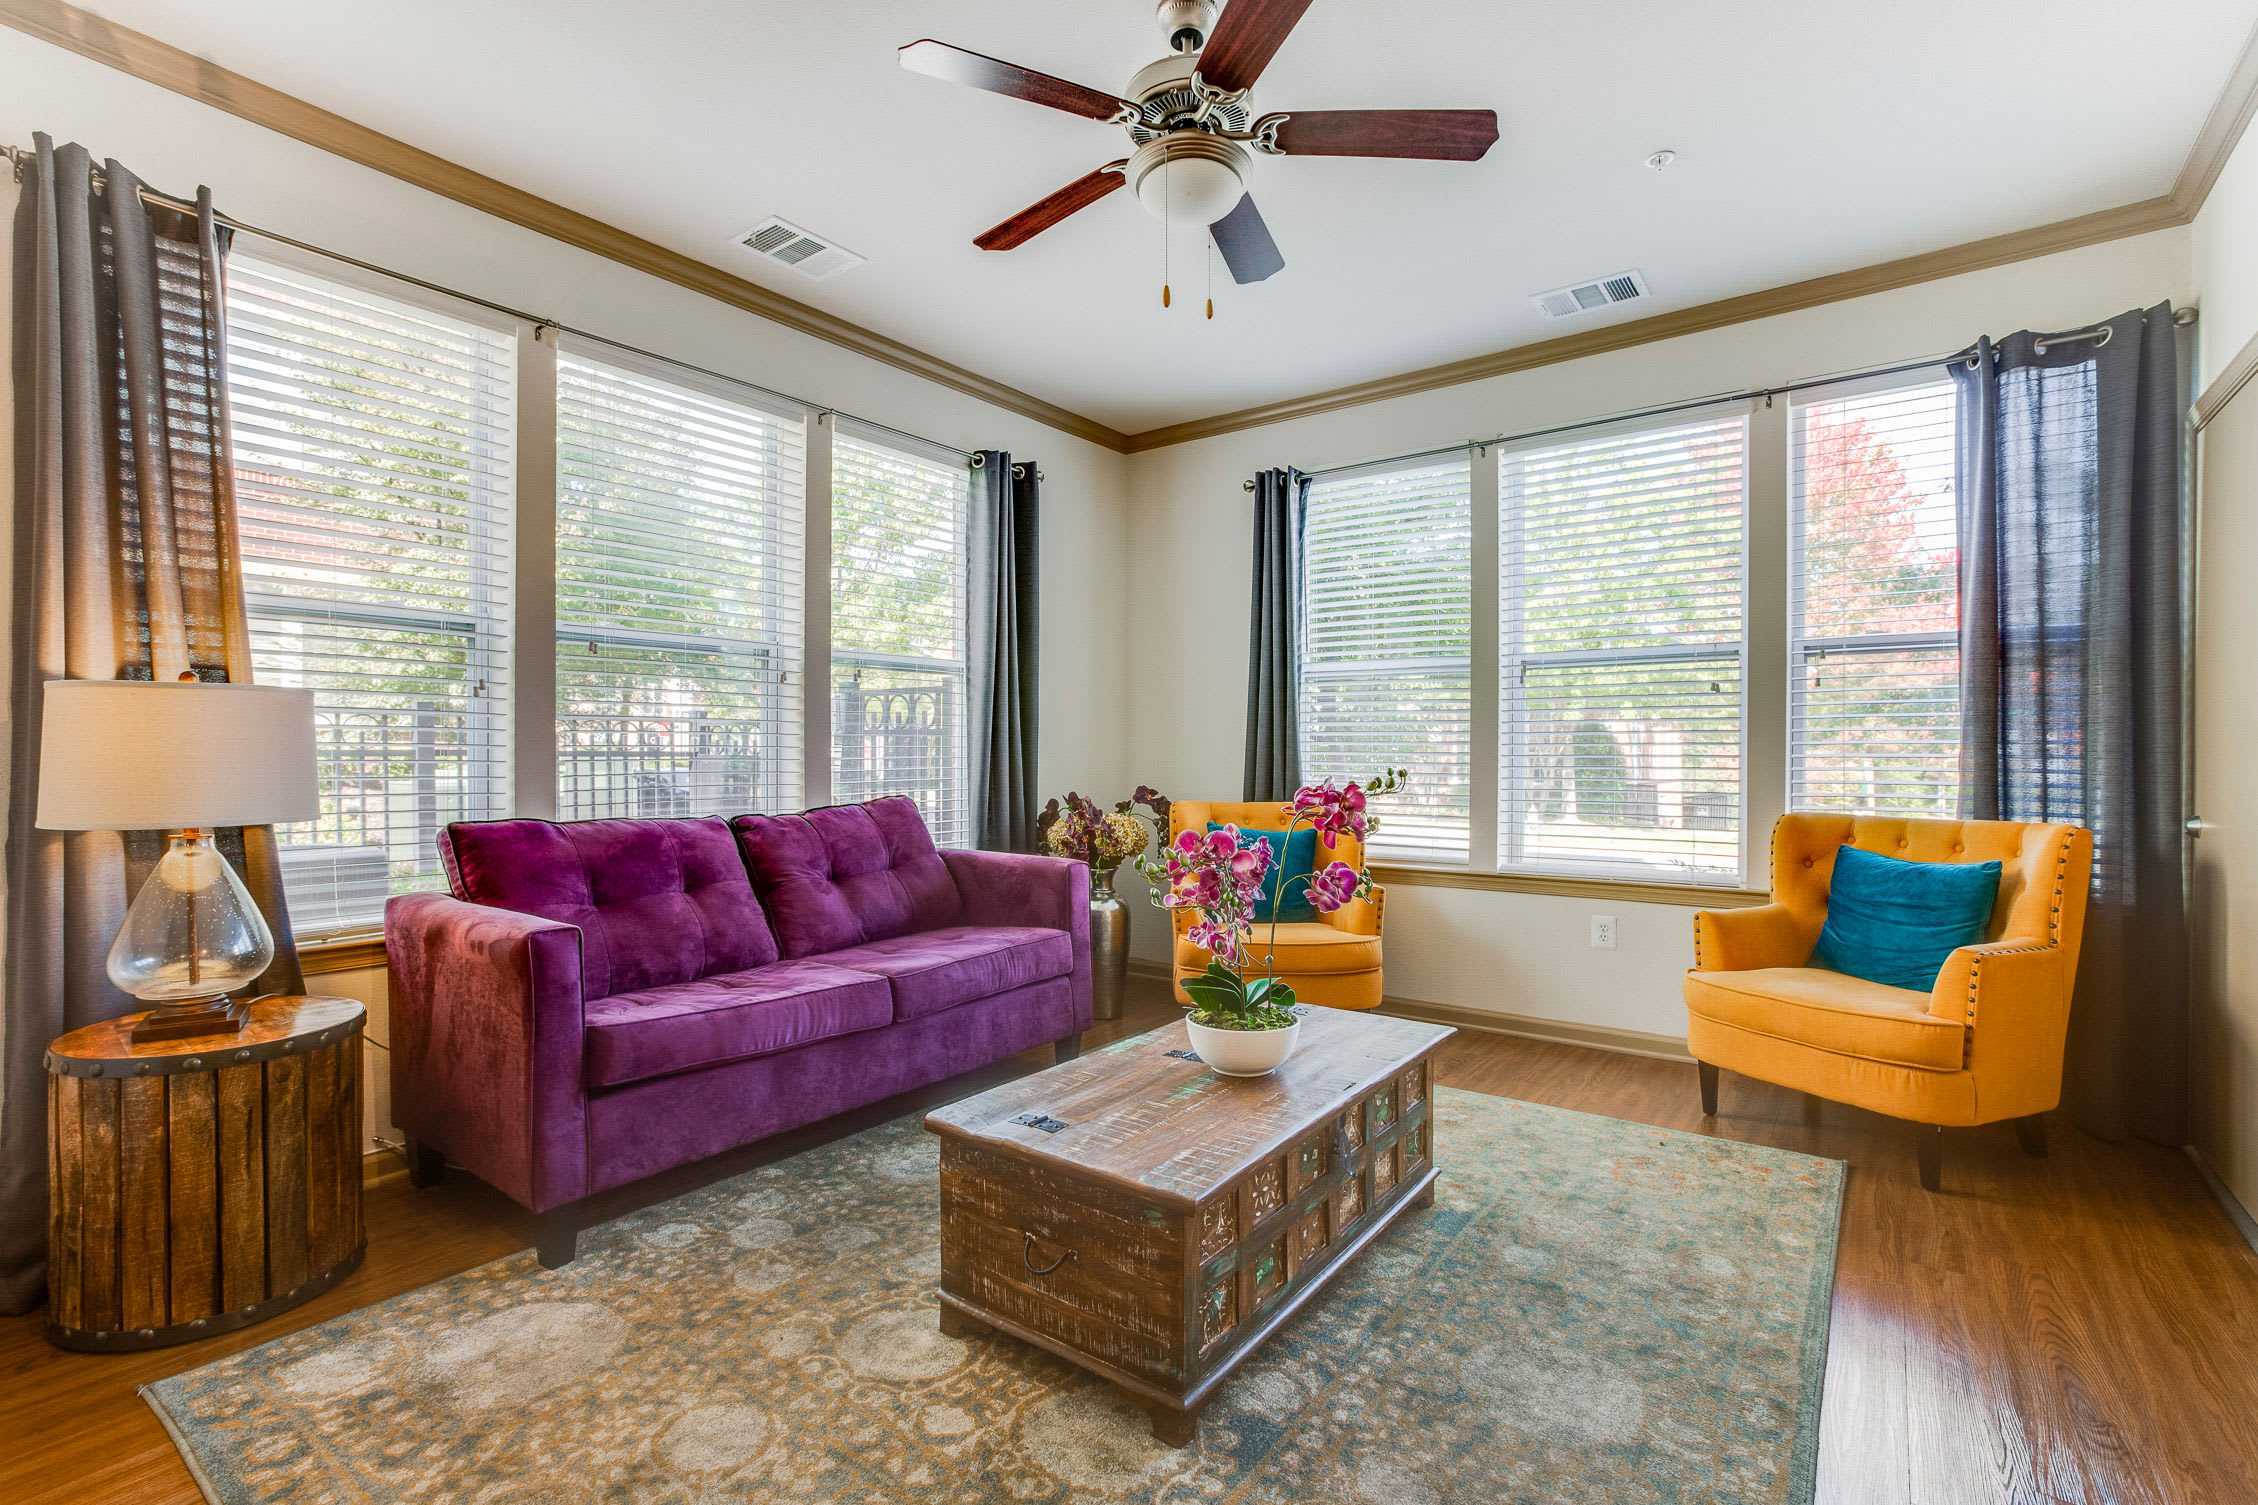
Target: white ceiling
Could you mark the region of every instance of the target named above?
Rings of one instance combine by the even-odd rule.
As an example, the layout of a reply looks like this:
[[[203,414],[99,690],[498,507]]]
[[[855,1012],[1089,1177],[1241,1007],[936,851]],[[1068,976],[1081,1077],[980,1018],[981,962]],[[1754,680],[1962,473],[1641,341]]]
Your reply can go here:
[[[1284,398],[2020,229],[2165,193],[2258,16],[2254,0],[1898,0],[1887,7],[1785,0],[1317,0],[1255,91],[1258,108],[1495,107],[1502,138],[1480,164],[1258,157],[1252,189],[1287,261],[1281,274],[1241,290],[1217,266],[1216,319],[1201,319],[1202,239],[1178,233],[1174,308],[1160,308],[1162,229],[1120,192],[1011,253],[977,251],[976,233],[1126,150],[1119,129],[904,72],[895,48],[926,35],[1112,91],[1165,50],[1147,0],[699,0],[623,5],[610,0],[100,0],[103,15],[353,119],[1129,432]],[[869,257],[868,264],[817,284],[732,247],[729,237],[775,212]],[[1649,278],[1654,302],[1549,324],[1528,305],[1530,292],[1632,267]],[[1679,153],[1666,175],[1642,165],[1658,147]]]

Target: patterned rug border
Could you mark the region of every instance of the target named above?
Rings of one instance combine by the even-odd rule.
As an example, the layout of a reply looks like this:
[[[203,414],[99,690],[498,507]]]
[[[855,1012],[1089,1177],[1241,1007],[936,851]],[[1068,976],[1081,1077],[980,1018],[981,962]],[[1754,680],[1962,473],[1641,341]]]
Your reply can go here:
[[[1823,1236],[1813,1253],[1801,1339],[1804,1358],[1797,1393],[1797,1434],[1789,1456],[1793,1477],[1789,1505],[1814,1505],[1822,1403],[1831,1341],[1831,1300],[1839,1260],[1841,1228],[1851,1167],[1846,1160],[1517,1098],[1508,1095],[1436,1084],[1436,1095],[1497,1101],[1545,1117],[1599,1120],[1675,1140],[1719,1143],[1759,1158],[1834,1166],[1833,1195],[1825,1209]],[[249,1349],[217,1358],[137,1387],[137,1394],[151,1408],[207,1505],[230,1505],[195,1455],[188,1433],[158,1393],[159,1387],[301,1336],[309,1328],[279,1335]],[[532,1251],[526,1248],[345,1311],[312,1326],[319,1327],[506,1264],[528,1260]],[[724,1184],[746,1173],[736,1172],[625,1212],[581,1232],[583,1246],[615,1222],[645,1216],[654,1209]],[[927,1109],[920,1108],[825,1140],[771,1164],[777,1168],[911,1118],[921,1120]]]

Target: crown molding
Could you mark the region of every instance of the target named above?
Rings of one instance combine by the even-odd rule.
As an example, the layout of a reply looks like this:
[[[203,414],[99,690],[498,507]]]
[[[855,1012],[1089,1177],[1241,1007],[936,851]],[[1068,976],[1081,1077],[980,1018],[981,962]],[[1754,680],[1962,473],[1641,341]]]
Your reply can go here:
[[[1435,366],[1128,435],[1127,448],[1133,453],[1195,441],[1246,429],[1476,381],[1834,303],[2187,223],[2193,215],[2168,195],[1926,253]]]
[[[1113,428],[621,229],[435,155],[140,33],[56,0],[0,0],[0,24],[327,152],[542,234],[1116,451],[1125,449],[1125,435]]]
[[[2199,211],[2258,108],[2258,28],[2254,28],[2194,142],[2169,195],[2191,221]]]

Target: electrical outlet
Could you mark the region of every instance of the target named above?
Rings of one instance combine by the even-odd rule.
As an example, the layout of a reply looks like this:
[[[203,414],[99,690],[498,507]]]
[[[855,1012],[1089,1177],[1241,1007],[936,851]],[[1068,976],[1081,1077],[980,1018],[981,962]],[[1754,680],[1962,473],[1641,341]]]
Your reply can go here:
[[[1591,915],[1590,926],[1590,946],[1594,949],[1613,950],[1617,948],[1615,915]]]

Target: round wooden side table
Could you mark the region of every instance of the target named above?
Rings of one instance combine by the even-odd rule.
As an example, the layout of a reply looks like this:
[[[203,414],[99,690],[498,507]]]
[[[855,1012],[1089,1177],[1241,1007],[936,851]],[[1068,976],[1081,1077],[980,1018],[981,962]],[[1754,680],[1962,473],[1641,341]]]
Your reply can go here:
[[[129,1032],[138,1015],[90,1026],[56,1039],[48,1049],[49,1339],[62,1348],[95,1352],[149,1349],[227,1332],[299,1305],[356,1269],[365,1251],[361,1189],[361,1068],[365,1007],[343,997],[279,995],[253,1001],[241,1032],[134,1045]]]

